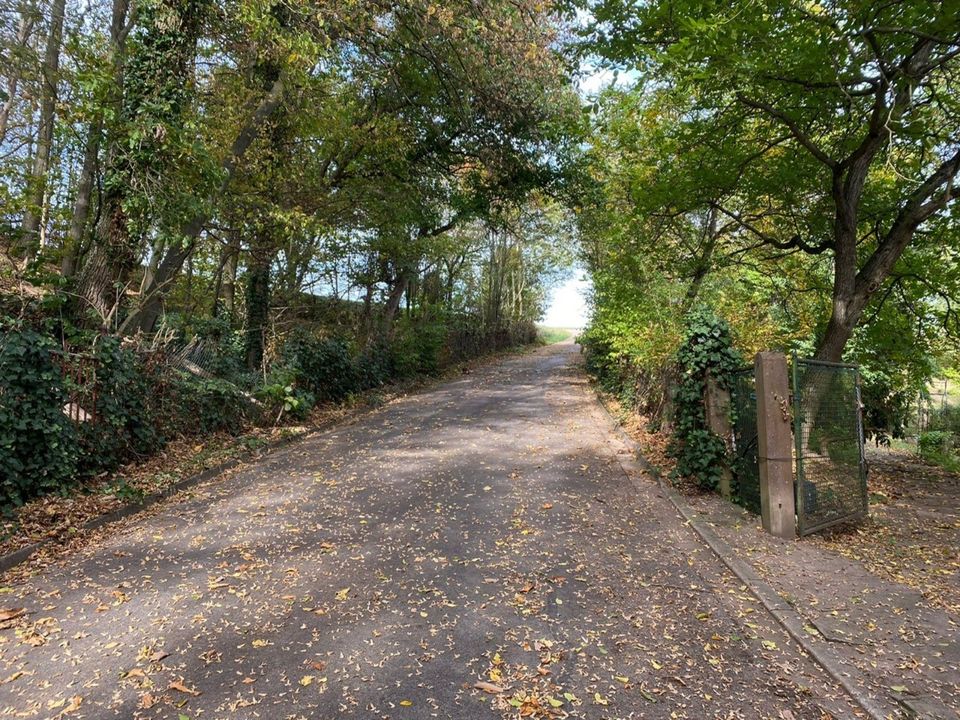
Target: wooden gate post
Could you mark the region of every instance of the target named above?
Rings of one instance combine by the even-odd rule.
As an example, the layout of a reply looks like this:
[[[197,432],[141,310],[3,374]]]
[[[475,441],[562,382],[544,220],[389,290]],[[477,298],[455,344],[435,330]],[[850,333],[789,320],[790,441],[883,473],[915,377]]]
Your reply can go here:
[[[755,358],[760,496],[762,523],[765,530],[776,536],[786,539],[794,538],[796,534],[795,503],[792,454],[793,448],[791,414],[786,355],[774,352],[760,352]]]

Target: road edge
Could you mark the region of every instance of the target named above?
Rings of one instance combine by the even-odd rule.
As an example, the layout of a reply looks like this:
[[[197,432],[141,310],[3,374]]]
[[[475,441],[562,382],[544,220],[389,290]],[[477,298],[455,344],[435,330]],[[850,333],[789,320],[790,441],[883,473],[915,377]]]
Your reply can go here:
[[[631,451],[630,460],[617,455],[618,461],[632,483],[639,486],[638,474],[646,474],[652,477],[681,517],[720,560],[750,591],[793,639],[851,698],[872,720],[889,720],[897,715],[896,709],[883,706],[850,680],[843,663],[828,647],[813,642],[804,629],[807,622],[768,582],[761,578],[753,566],[739,557],[730,545],[722,539],[705,523],[698,518],[697,514],[663,476],[660,470],[646,459],[639,444],[623,430],[619,421],[612,415],[601,397],[594,391],[598,403],[612,428]]]

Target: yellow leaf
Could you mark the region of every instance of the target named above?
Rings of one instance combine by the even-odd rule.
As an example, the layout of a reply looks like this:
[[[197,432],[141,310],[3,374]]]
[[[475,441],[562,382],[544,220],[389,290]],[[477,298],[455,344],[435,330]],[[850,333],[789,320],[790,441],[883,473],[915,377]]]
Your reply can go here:
[[[400,705],[405,707],[409,707],[413,705],[412,701],[408,700],[401,700],[399,703]]]

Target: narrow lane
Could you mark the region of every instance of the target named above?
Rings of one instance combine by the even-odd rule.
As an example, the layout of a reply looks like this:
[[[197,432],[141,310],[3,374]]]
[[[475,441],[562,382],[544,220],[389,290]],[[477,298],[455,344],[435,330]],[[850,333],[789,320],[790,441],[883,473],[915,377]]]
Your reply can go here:
[[[566,343],[495,363],[387,406],[351,425],[335,428],[278,451],[228,479],[208,482],[185,497],[114,527],[105,539],[5,593],[2,606],[25,606],[30,614],[16,628],[0,631],[0,717],[134,718],[476,718],[519,717],[632,718],[819,718],[850,713],[842,696],[799,654],[761,608],[684,525],[652,482],[627,478],[617,460],[620,447],[579,369],[577,347]]]

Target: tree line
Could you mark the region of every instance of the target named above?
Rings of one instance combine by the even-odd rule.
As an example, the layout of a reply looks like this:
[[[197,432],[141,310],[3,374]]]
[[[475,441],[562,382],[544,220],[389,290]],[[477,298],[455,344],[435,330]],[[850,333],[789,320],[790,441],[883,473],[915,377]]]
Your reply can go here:
[[[958,324],[958,171],[960,167],[960,6],[947,0],[800,2],[781,0],[714,2],[671,0],[641,4],[604,0],[594,3],[581,46],[586,58],[618,78],[596,98],[578,219],[584,260],[593,278],[595,313],[586,337],[609,368],[630,367],[627,377],[654,406],[664,402],[662,369],[682,339],[683,318],[695,305],[710,305],[731,322],[739,346],[748,351],[777,348],[833,362],[849,360],[862,364],[870,423],[876,428],[901,431],[907,405],[925,390],[931,375],[954,365]]]

